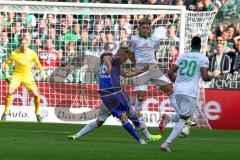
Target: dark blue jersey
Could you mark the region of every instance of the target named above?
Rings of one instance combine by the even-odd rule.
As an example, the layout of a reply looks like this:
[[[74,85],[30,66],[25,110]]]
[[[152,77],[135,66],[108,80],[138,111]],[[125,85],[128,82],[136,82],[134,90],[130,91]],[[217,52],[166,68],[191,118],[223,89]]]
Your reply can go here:
[[[105,53],[101,56],[100,61],[101,59],[101,64],[99,72],[99,89],[100,93],[106,91],[110,91],[112,93],[120,90],[120,72],[121,66],[119,57],[115,56],[112,55],[114,54],[109,53]],[[112,58],[112,70],[110,74],[106,75],[107,66],[103,63],[103,57],[106,56],[111,56]]]

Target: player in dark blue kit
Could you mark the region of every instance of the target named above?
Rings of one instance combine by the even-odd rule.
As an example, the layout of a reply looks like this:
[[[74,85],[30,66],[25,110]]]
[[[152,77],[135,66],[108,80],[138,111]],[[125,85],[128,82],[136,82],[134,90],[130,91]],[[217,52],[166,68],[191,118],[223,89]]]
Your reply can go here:
[[[111,113],[104,103],[102,102],[99,107],[99,111],[97,117],[98,118],[94,121],[89,123],[76,133],[76,134],[67,136],[69,139],[76,140],[84,135],[89,134],[87,133],[91,132],[97,128],[101,127],[103,124],[107,119],[107,118],[111,116]],[[141,124],[139,127],[139,124],[137,120],[136,121],[135,113],[131,113],[133,112],[132,108],[127,114],[129,119],[134,122],[137,121],[134,124],[137,130],[138,130],[143,134],[146,139],[147,142],[152,142],[157,141],[161,139],[161,135],[151,135],[148,130],[146,124],[141,121],[140,120]],[[130,60],[133,65],[135,61],[134,56],[129,49],[121,47],[119,50],[117,57],[125,61],[126,58],[130,59]],[[131,72],[127,72],[122,69],[124,68],[121,68],[120,73],[123,77],[131,77],[136,75],[142,72],[147,69],[147,66],[144,67],[146,68],[142,70],[137,73],[132,71]],[[116,75],[115,77],[117,81],[118,81],[115,90],[120,90],[119,79],[119,72],[117,77]],[[101,72],[103,72],[107,68],[106,64],[102,64],[101,67]],[[104,78],[109,78],[106,75],[101,73],[101,77]],[[112,56],[112,54],[111,53],[107,53],[103,56],[108,56],[106,55]],[[104,95],[107,93],[100,93]],[[112,58],[111,60],[111,66],[112,64]],[[106,83],[111,85],[111,81],[110,83]],[[101,79],[101,81],[103,80],[105,79]],[[102,84],[105,85],[106,87],[106,84]],[[103,92],[103,89],[102,91],[99,92]],[[127,58],[125,56],[126,54]],[[105,83],[104,80],[103,83]],[[124,52],[126,53],[121,53]],[[103,58],[102,61],[103,63]],[[122,63],[121,61],[120,64]]]
[[[118,51],[115,56],[111,53],[104,53],[101,57],[101,65],[99,73],[99,91],[100,97],[106,107],[111,111],[112,115],[118,118],[119,118],[122,123],[122,126],[126,129],[128,133],[132,135],[139,143],[144,144],[146,143],[136,132],[131,124],[128,120],[128,116],[129,116],[134,125],[140,128],[141,123],[139,122],[137,117],[135,113],[131,108],[129,104],[129,98],[126,94],[121,88],[120,83],[120,75],[124,77],[132,77],[142,73],[148,70],[148,65],[143,66],[143,68],[137,71],[130,71],[126,72],[125,70],[121,69],[121,65],[130,57],[132,53],[130,52],[128,48],[123,47],[118,50]],[[130,114],[127,116],[126,113]]]

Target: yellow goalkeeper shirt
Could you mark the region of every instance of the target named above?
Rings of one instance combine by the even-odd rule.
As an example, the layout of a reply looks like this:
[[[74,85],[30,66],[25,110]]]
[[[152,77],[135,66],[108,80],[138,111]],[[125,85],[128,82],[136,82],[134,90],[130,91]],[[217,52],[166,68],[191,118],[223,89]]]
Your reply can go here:
[[[28,76],[32,76],[32,67],[34,63],[35,65],[38,69],[42,68],[42,66],[39,60],[37,53],[32,50],[28,48],[27,50],[28,51],[23,53],[19,50],[21,49],[17,49],[13,51],[12,51],[5,62],[5,67],[8,67],[12,62],[14,65],[14,70],[13,74],[16,75]]]

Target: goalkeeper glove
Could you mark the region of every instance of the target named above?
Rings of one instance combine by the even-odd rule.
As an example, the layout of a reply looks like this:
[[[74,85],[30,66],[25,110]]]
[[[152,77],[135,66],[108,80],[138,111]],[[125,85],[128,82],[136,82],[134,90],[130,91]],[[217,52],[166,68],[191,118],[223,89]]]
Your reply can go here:
[[[12,76],[7,74],[6,76],[6,80],[9,84],[11,82],[12,78]]]
[[[41,75],[43,78],[44,82],[47,82],[48,81],[48,77],[46,73],[43,71],[41,71]]]

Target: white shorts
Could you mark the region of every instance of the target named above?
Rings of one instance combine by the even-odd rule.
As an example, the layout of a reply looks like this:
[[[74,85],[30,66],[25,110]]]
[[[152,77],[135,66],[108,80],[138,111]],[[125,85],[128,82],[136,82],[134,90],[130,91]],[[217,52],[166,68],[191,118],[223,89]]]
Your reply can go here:
[[[107,118],[111,116],[111,113],[107,107],[102,103],[101,102],[98,114],[97,119],[98,120],[102,122],[104,122],[108,119]]]
[[[161,86],[163,86],[169,84],[171,84],[172,83],[167,76],[163,75],[159,78],[157,79],[150,79],[150,83],[151,81],[150,85],[152,82],[152,84],[160,87]],[[136,85],[135,87],[135,91],[147,91],[148,89],[148,85]]]
[[[197,98],[192,97],[185,95],[179,94],[175,94],[176,102],[178,106],[179,109],[179,113],[180,115],[189,116],[193,115],[194,111],[197,106]]]
[[[135,85],[138,86],[134,89],[137,90],[147,90],[145,86],[151,84],[159,86],[163,86],[168,84],[171,83],[172,83],[169,79],[169,78],[165,76],[162,72],[160,68],[157,64],[153,64],[149,66],[149,70],[148,71],[138,75],[137,77],[136,75],[136,81]],[[140,86],[144,86],[145,87],[140,87]],[[139,69],[139,67],[136,68]]]

